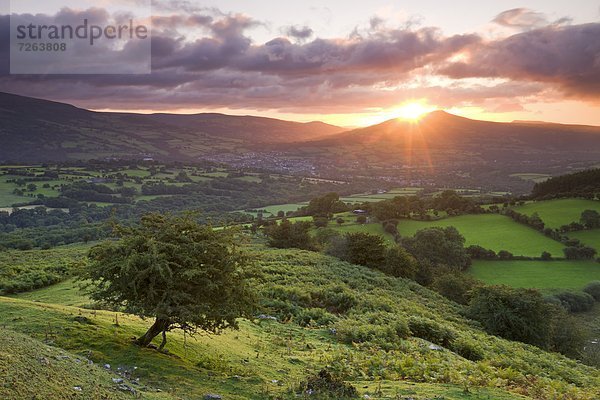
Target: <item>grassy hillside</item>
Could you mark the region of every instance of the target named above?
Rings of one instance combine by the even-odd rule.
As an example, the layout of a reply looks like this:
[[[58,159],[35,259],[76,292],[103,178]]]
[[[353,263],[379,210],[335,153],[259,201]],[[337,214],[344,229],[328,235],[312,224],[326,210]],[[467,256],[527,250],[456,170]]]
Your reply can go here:
[[[24,251],[10,250],[0,252],[0,294],[19,292],[38,288],[62,281],[71,273],[72,265],[82,259],[91,245],[84,245],[79,244],[46,250],[32,250]]]
[[[488,284],[502,284],[514,287],[548,289],[581,289],[591,281],[600,280],[600,263],[591,261],[493,261],[475,260],[468,273]]]
[[[553,256],[562,257],[562,244],[546,237],[533,229],[517,223],[505,216],[494,214],[485,214],[481,215],[467,215],[442,219],[435,221],[427,221],[401,220],[398,226],[398,232],[403,236],[413,236],[418,230],[430,227],[443,227],[454,226],[466,238],[466,245],[478,245],[495,251],[506,250],[516,255],[529,256],[538,256],[544,251],[550,252]]]
[[[120,385],[124,385],[137,391],[141,388],[113,372],[89,362],[85,357],[67,352],[62,349],[49,345],[23,334],[17,333],[11,330],[0,328],[0,372],[3,382],[0,386],[0,398],[7,399],[130,399],[137,397],[125,387]],[[143,398],[161,399],[170,398],[156,393],[144,392]]]
[[[461,307],[412,282],[388,277],[374,271],[312,252],[259,249],[262,277],[255,282],[263,296],[262,311],[288,323],[272,321],[242,321],[241,330],[214,337],[200,335],[192,339],[175,332],[169,334],[168,355],[132,346],[130,337],[142,334],[150,322],[128,315],[79,308],[65,304],[84,304],[85,300],[67,283],[10,298],[0,296],[0,318],[8,329],[26,334],[38,340],[51,340],[55,345],[80,355],[87,355],[96,362],[136,369],[133,378],[139,378],[142,385],[159,388],[164,398],[201,398],[207,393],[218,393],[229,399],[268,399],[280,395],[287,399],[296,397],[291,390],[307,375],[328,366],[344,376],[372,398],[396,398],[401,395],[419,399],[439,397],[447,399],[517,399],[521,398],[590,400],[600,396],[600,377],[596,370],[555,354],[550,354],[528,345],[511,342],[487,335],[479,329],[477,324],[465,318]],[[439,349],[430,347],[431,341],[444,345]]]
[[[581,199],[557,199],[553,200],[532,202],[521,206],[513,207],[516,211],[527,215],[531,215],[536,211],[547,227],[556,228],[574,222],[579,222],[581,212],[587,209],[595,210],[600,212],[600,201],[587,200]]]

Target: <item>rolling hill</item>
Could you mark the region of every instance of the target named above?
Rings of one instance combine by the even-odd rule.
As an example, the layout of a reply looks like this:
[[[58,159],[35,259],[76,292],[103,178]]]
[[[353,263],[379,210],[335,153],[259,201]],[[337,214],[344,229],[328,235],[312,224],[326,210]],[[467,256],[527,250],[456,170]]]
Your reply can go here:
[[[120,391],[108,372],[133,371],[123,382],[133,387],[144,398],[177,399],[201,399],[208,393],[217,393],[225,399],[299,399],[295,389],[304,377],[325,367],[342,374],[364,395],[374,399],[412,398],[418,400],[441,398],[452,400],[597,399],[600,380],[596,369],[554,353],[521,343],[508,341],[485,333],[478,324],[464,316],[464,308],[411,281],[386,276],[379,272],[316,253],[296,250],[276,250],[256,247],[261,275],[255,283],[263,298],[261,310],[272,318],[241,322],[240,331],[229,331],[217,336],[199,335],[190,339],[177,331],[169,333],[168,354],[131,345],[131,338],[144,332],[149,322],[131,315],[81,307],[90,302],[70,280],[35,291],[8,297],[0,296],[0,317],[3,322],[0,358],[0,371],[10,370],[8,386],[0,386],[0,398],[9,398],[14,393],[22,394],[21,399],[40,392],[47,398],[117,398],[128,393]],[[101,371],[88,364],[87,358],[102,366],[109,363],[111,370]],[[81,396],[76,397],[75,386],[82,387]],[[47,376],[50,383],[43,385],[42,376]]]
[[[457,116],[443,111],[434,111],[417,122],[413,122],[397,119],[389,120],[380,124],[337,134],[323,139],[302,143],[295,147],[295,151],[306,154],[311,150],[318,150],[321,154],[329,152],[339,159],[344,158],[354,160],[378,160],[382,164],[403,164],[407,166],[420,166],[444,168],[455,165],[508,164],[520,163],[530,167],[542,164],[566,162],[597,161],[600,150],[600,127],[588,126],[523,122],[503,123],[475,120]]]
[[[447,184],[483,185],[492,181],[505,188],[516,183],[529,188],[530,183],[525,183],[509,174],[532,172],[556,175],[568,169],[576,170],[597,163],[600,152],[600,127],[527,122],[502,123],[473,120],[438,111],[428,114],[417,123],[395,119],[373,126],[348,131],[343,128],[318,122],[302,123],[252,116],[234,116],[219,114],[138,114],[95,112],[60,103],[0,93],[0,161],[30,162],[116,158],[146,158],[185,161],[203,159],[230,164],[235,167],[257,167],[319,173],[329,177],[390,176],[405,178],[408,171],[434,176]]]
[[[318,122],[302,123],[250,116],[232,116],[221,114],[198,114],[192,115],[158,114],[153,115],[95,112],[56,102],[19,96],[0,92],[0,161],[32,161],[84,159],[111,157],[134,157],[151,156],[164,159],[189,160],[208,153],[245,151],[263,144],[310,140],[341,132],[342,128]]]

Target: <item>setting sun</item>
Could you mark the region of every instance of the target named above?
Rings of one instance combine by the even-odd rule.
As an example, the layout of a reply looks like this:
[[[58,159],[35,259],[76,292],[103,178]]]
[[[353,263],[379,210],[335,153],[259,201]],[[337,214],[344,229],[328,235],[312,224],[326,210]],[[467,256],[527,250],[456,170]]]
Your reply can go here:
[[[397,118],[414,121],[419,120],[423,116],[428,113],[435,110],[436,108],[432,106],[425,104],[421,102],[407,102],[400,106],[396,111]]]

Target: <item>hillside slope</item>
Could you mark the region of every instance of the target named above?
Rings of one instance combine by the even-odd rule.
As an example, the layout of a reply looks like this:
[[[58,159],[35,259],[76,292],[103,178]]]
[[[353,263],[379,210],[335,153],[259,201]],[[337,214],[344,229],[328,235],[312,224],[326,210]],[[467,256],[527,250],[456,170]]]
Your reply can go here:
[[[317,122],[300,123],[267,118],[218,114],[198,114],[194,115],[160,114],[151,115],[99,112],[93,112],[65,104],[4,93],[0,93],[0,161],[35,161],[100,158],[109,157],[139,157],[149,156],[166,159],[189,160],[203,154],[224,151],[231,152],[252,148],[260,144],[310,140],[341,132],[342,128]]]
[[[597,370],[556,354],[551,354],[534,347],[486,335],[475,323],[463,317],[463,308],[410,281],[388,277],[378,272],[312,252],[258,248],[262,274],[256,283],[263,297],[262,312],[279,320],[242,321],[240,332],[228,332],[220,336],[187,338],[175,331],[169,334],[168,355],[132,346],[131,337],[143,333],[149,322],[128,315],[82,309],[59,304],[39,303],[37,299],[63,301],[72,304],[84,304],[85,300],[76,301],[77,293],[68,282],[13,298],[0,297],[0,318],[8,328],[42,339],[49,330],[56,345],[78,353],[87,352],[95,362],[138,367],[135,371],[141,382],[182,398],[200,398],[209,392],[218,393],[229,399],[274,399],[276,394],[294,399],[293,390],[306,375],[327,367],[359,386],[361,393],[382,399],[404,394],[419,399],[441,396],[447,399],[517,399],[521,398],[590,400],[600,397],[600,377]]]
[[[83,398],[92,400],[109,399],[134,399],[140,387],[101,366],[93,364],[86,358],[43,343],[26,335],[2,328],[0,328],[0,373],[2,377],[2,385],[0,385],[0,399],[64,399]],[[144,398],[168,398],[165,396],[158,396],[154,393],[145,393]]]
[[[522,163],[530,168],[551,163],[570,161],[596,161],[600,148],[600,127],[543,123],[502,123],[469,119],[440,111],[434,111],[416,122],[394,119],[376,125],[341,133],[324,139],[299,144],[292,151],[304,154],[311,150],[329,154],[337,159],[360,160],[379,160],[383,164],[404,164],[408,166],[424,166],[445,168],[456,165],[470,165],[493,164],[497,167],[502,164]]]

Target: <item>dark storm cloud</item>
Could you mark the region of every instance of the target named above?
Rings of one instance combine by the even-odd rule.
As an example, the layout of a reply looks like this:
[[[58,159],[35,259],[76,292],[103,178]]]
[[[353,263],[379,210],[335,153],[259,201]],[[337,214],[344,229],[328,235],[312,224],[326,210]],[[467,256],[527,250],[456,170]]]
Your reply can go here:
[[[442,68],[441,72],[453,78],[478,77],[496,77],[527,81],[542,82],[552,85],[569,95],[600,98],[600,23],[568,26],[549,26],[514,35],[502,40],[478,44],[469,49],[470,58],[468,62],[451,63]]]

